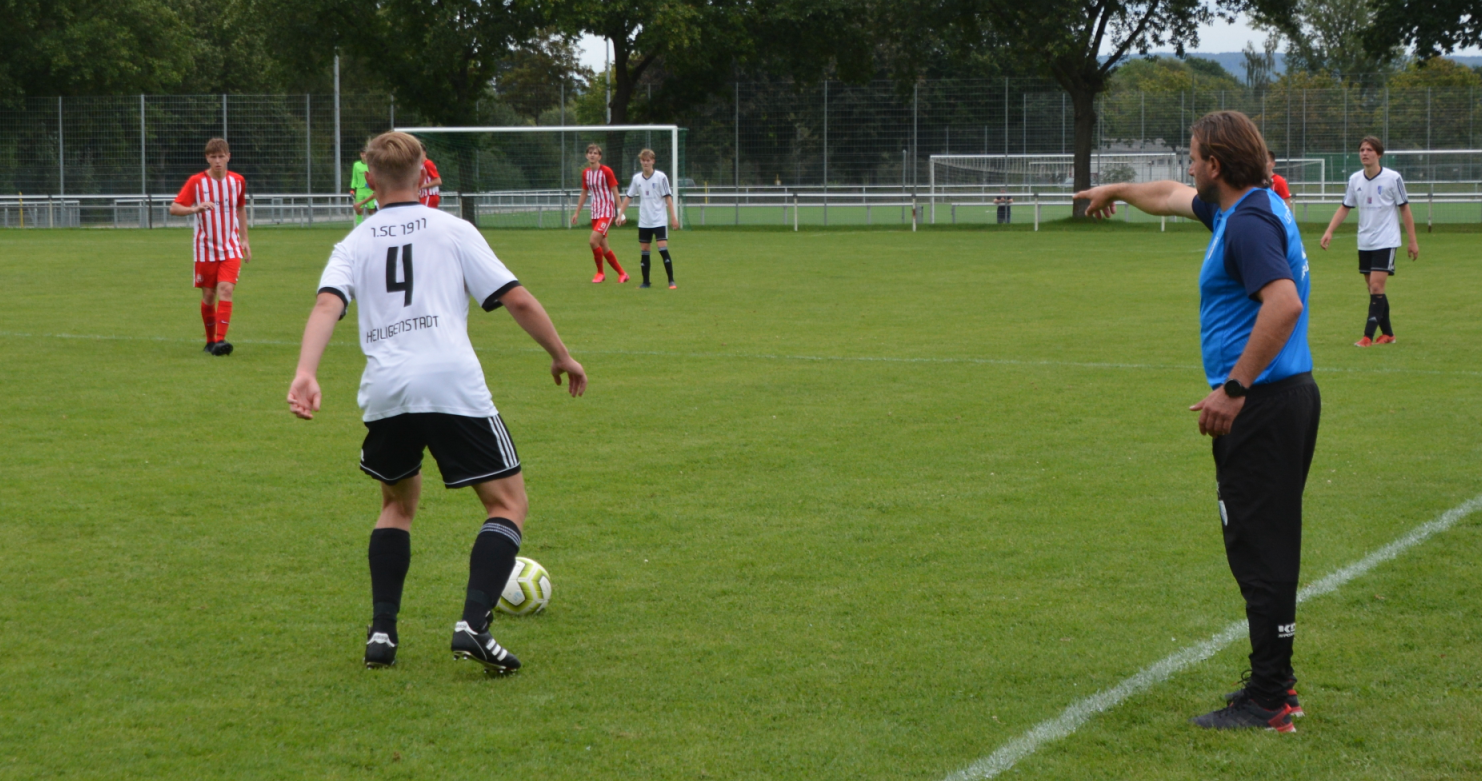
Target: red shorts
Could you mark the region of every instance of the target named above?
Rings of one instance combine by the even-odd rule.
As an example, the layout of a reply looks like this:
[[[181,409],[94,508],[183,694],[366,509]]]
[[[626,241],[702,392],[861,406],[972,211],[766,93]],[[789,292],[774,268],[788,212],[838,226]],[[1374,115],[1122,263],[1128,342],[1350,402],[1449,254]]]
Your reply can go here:
[[[593,219],[591,223],[593,231],[605,237],[608,233],[612,218],[602,218],[600,219]]]
[[[234,285],[238,282],[242,260],[238,257],[221,261],[196,261],[194,275],[196,288],[215,288],[221,281]]]

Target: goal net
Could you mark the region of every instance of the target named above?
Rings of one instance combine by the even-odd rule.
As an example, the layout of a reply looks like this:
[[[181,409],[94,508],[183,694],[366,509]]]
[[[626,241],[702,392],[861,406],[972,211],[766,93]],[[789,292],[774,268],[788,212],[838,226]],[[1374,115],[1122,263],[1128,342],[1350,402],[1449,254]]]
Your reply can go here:
[[[488,228],[549,228],[570,227],[571,212],[580,197],[588,144],[596,143],[603,148],[602,163],[612,168],[619,181],[619,196],[626,192],[633,173],[642,170],[637,157],[643,148],[655,151],[655,167],[669,176],[677,206],[685,187],[684,130],[672,125],[622,125],[616,126],[414,127],[396,128],[419,137],[442,178],[440,206]],[[587,218],[585,207],[577,225]]]
[[[990,154],[958,155],[938,154],[930,157],[930,178],[934,192],[942,194],[954,191],[975,192],[984,187],[1044,187],[1071,188],[1074,182],[1073,154]],[[1093,152],[1091,156],[1091,184],[1152,181],[1164,179],[1185,180],[1184,167],[1177,153],[1127,153]]]

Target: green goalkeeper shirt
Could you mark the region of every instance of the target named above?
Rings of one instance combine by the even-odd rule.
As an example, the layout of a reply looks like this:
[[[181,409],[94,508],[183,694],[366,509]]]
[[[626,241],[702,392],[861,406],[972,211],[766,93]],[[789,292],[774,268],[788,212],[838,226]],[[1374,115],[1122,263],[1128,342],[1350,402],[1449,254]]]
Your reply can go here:
[[[368,186],[367,179],[368,165],[361,161],[357,161],[353,164],[350,186],[354,193],[354,197],[357,202],[371,195],[374,191]],[[373,208],[377,205],[373,202],[365,204],[369,207]]]

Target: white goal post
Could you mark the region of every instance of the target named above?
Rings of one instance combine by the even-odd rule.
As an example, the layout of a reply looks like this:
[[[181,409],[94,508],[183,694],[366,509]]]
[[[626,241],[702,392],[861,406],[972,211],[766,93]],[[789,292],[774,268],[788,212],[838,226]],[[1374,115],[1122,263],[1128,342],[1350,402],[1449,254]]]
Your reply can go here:
[[[444,127],[398,127],[394,130],[418,136],[426,143],[441,136],[459,139],[464,147],[492,144],[494,139],[504,137],[561,136],[561,171],[559,185],[546,180],[531,181],[532,177],[517,177],[519,184],[509,186],[510,190],[566,190],[567,164],[571,164],[573,173],[584,164],[584,139],[597,139],[606,147],[607,134],[618,133],[628,139],[623,148],[634,147],[633,134],[643,133],[658,154],[659,168],[668,170],[677,212],[682,224],[684,211],[679,205],[684,174],[682,168],[681,128],[676,125],[560,125],[556,126],[466,126]],[[604,149],[604,161],[619,178],[619,196],[626,192],[630,163],[636,170],[636,159],[627,161],[625,151]],[[499,166],[510,167],[508,162],[500,160],[490,165],[491,169]],[[568,148],[565,141],[568,136],[574,137],[574,143]],[[656,140],[666,140],[669,148],[663,149],[663,143],[652,143]],[[481,188],[465,188],[472,194],[478,193]],[[450,142],[449,147],[460,145]],[[534,144],[528,146],[533,152]]]

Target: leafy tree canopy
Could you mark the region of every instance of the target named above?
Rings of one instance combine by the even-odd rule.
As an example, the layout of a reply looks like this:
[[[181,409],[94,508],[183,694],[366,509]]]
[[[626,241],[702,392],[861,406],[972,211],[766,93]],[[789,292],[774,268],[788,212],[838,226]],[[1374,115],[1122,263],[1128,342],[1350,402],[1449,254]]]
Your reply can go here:
[[[1194,89],[1205,90],[1238,89],[1241,83],[1218,63],[1209,59],[1193,57],[1185,59],[1155,56],[1130,60],[1115,70],[1108,84],[1109,91],[1133,91],[1174,92]]]
[[[0,59],[0,97],[87,95],[171,91],[183,83],[191,70],[196,46],[189,26],[172,3],[161,0],[0,0],[0,47],[6,52]]]
[[[1385,51],[1399,45],[1413,45],[1417,57],[1428,58],[1460,48],[1482,45],[1482,0],[1376,0],[1372,23],[1364,33],[1364,44],[1373,51]]]
[[[1404,70],[1398,73],[1389,80],[1390,87],[1394,89],[1403,89],[1435,87],[1465,87],[1482,86],[1482,76],[1475,70],[1462,65],[1451,59],[1442,57],[1438,57],[1428,60],[1412,61]]]

